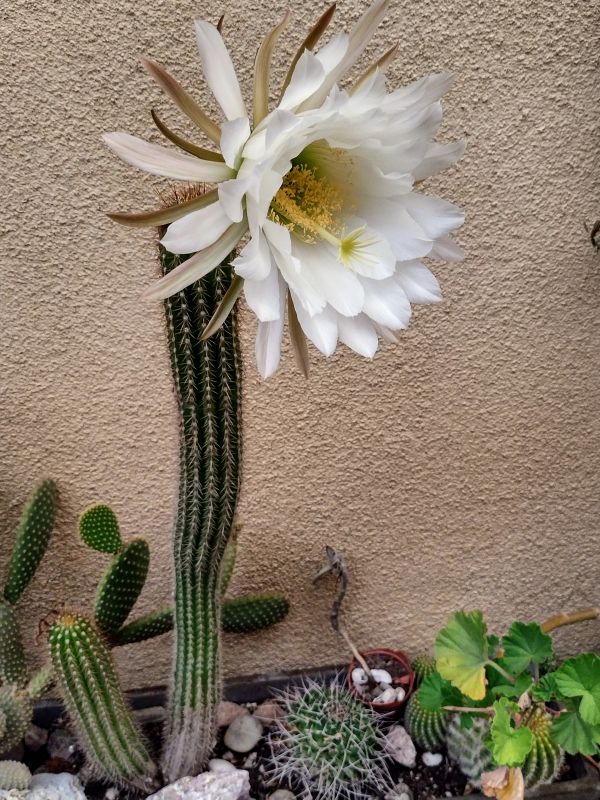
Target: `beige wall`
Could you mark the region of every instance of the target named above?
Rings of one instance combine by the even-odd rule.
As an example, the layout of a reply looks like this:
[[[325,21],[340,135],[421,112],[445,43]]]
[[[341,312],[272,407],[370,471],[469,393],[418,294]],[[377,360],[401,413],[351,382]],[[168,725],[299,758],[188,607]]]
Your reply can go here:
[[[243,311],[245,370],[245,472],[240,510],[244,525],[234,592],[268,587],[289,592],[293,605],[289,621],[268,633],[225,642],[228,674],[318,665],[344,658],[344,648],[327,629],[328,589],[309,584],[327,542],[347,552],[355,578],[346,617],[360,645],[397,645],[412,653],[428,644],[451,609],[482,607],[495,625],[599,602],[598,575],[600,492],[600,314],[600,260],[587,241],[582,222],[598,217],[598,26],[589,0],[423,0],[396,0],[378,44],[401,39],[393,81],[407,80],[444,67],[457,74],[457,86],[445,102],[447,135],[469,137],[469,152],[460,165],[430,185],[466,209],[467,222],[459,237],[469,256],[460,265],[438,265],[445,304],[419,310],[398,347],[386,346],[371,364],[342,348],[329,362],[313,352],[309,383],[300,378],[288,353],[279,375],[263,384],[253,365],[254,321]],[[60,521],[51,550],[21,612],[32,644],[37,618],[65,603],[88,607],[105,560],[78,545],[75,524],[79,510],[98,499],[114,504],[126,533],[147,536],[154,552],[151,579],[140,607],[148,610],[169,599],[169,543],[176,489],[177,424],[159,308],[138,299],[156,272],[152,236],[114,226],[101,212],[152,207],[160,183],[118,163],[100,143],[101,132],[121,129],[147,136],[151,128],[149,109],[154,104],[175,124],[167,103],[137,63],[145,53],[163,62],[200,95],[203,89],[194,48],[192,18],[201,10],[212,20],[227,10],[226,34],[248,89],[255,44],[284,4],[257,0],[225,6],[188,0],[5,0],[0,17],[0,72],[2,76],[2,316],[0,441],[2,450],[0,494],[2,549],[6,553],[19,504],[39,476],[55,475],[62,492]],[[120,653],[129,686],[162,682],[167,672],[171,644],[164,638]],[[600,647],[600,624],[560,634],[563,647]],[[317,7],[301,0],[289,38],[296,44]],[[359,3],[341,2],[340,19],[357,16]]]

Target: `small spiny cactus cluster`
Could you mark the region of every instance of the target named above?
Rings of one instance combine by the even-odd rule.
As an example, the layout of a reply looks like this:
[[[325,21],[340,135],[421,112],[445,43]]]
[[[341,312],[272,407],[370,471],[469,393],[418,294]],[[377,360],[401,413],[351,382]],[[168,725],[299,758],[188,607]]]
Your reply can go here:
[[[47,479],[35,488],[26,503],[19,522],[0,605],[0,752],[7,752],[19,743],[31,722],[34,701],[42,696],[52,682],[51,672],[45,667],[28,679],[26,661],[21,632],[16,618],[15,607],[31,580],[47,548],[54,525],[57,490],[55,483]]]
[[[492,766],[492,757],[484,741],[489,733],[489,721],[481,717],[472,718],[472,726],[469,728],[464,725],[460,714],[452,714],[448,726],[446,741],[449,757],[458,764],[464,775],[475,785],[479,785],[482,772],[489,770]]]
[[[11,790],[24,791],[28,789],[32,778],[32,775],[29,769],[25,764],[12,760],[0,761],[0,790],[10,792]]]
[[[412,666],[415,673],[415,684],[417,687],[427,678],[437,671],[434,657],[426,653],[419,654],[413,659]]]
[[[538,707],[533,709],[523,724],[533,733],[533,746],[523,767],[523,774],[526,788],[531,789],[543,784],[551,783],[557,778],[564,760],[564,752],[561,747],[552,740],[550,734],[552,718],[543,708]]]
[[[270,741],[274,764],[272,776],[275,780],[285,780],[298,787],[309,797],[319,800],[334,800],[366,798],[377,792],[386,792],[391,783],[383,755],[384,741],[374,713],[353,697],[349,691],[337,683],[322,685],[309,680],[301,686],[288,689],[281,697],[286,713]]]

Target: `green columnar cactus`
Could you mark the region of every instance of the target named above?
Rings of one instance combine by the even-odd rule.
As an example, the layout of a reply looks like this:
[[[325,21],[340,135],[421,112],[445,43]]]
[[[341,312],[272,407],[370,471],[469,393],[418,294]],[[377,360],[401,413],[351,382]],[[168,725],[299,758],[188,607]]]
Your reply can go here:
[[[14,684],[20,686],[26,681],[26,666],[25,655],[21,633],[16,617],[14,608],[5,601],[0,600],[0,684]]]
[[[29,498],[22,514],[13,550],[4,591],[4,599],[12,605],[16,604],[32,578],[46,550],[54,526],[57,492],[56,485],[48,479],[38,486]]]
[[[258,631],[280,622],[289,613],[289,602],[286,598],[275,595],[263,594],[265,595],[250,595],[225,601],[222,610],[222,627],[225,632],[234,633],[246,633]]]
[[[66,704],[88,756],[100,775],[121,784],[147,791],[153,790],[156,770],[128,708],[118,681],[110,653],[93,623],[84,617],[66,613],[61,616],[49,631],[49,642],[52,661]]]
[[[522,769],[526,788],[531,789],[543,784],[552,783],[559,774],[564,758],[564,750],[551,739],[550,733],[552,718],[546,711],[539,707],[534,709],[530,715],[523,723],[533,733],[533,746]]]
[[[196,773],[207,763],[216,733],[216,709],[221,693],[220,664],[220,596],[221,564],[234,519],[239,486],[240,450],[240,400],[241,376],[236,314],[234,310],[216,333],[205,339],[202,334],[232,282],[232,268],[223,264],[196,283],[164,301],[172,368],[180,414],[180,496],[174,540],[175,581],[175,658],[172,676],[163,769],[169,780]],[[183,260],[161,249],[162,270],[165,275],[178,266]]]
[[[31,699],[24,690],[12,685],[0,686],[0,711],[4,717],[5,727],[0,743],[0,752],[7,752],[20,743],[23,736],[31,722],[33,707]]]
[[[446,740],[449,757],[458,764],[462,772],[475,785],[479,785],[482,772],[486,771],[492,767],[492,757],[485,744],[485,740],[489,732],[489,720],[482,718],[473,718],[472,728],[467,728],[463,725],[459,714],[453,714],[450,719]]]
[[[118,553],[114,557],[98,587],[95,606],[95,620],[101,631],[110,637],[116,633],[125,622],[137,600],[146,580],[148,572],[150,557],[149,547],[146,541],[142,539],[133,539]]]
[[[280,698],[286,711],[285,717],[278,724],[278,730],[271,735],[270,743],[274,762],[273,778],[277,780],[290,779],[302,788],[302,794],[317,800],[336,800],[367,797],[366,791],[383,794],[390,786],[391,781],[383,758],[384,738],[378,726],[374,713],[353,697],[350,692],[338,684],[323,685],[308,680],[303,686],[287,689]]]
[[[52,667],[48,666],[43,667],[31,676],[26,688],[26,693],[29,698],[34,701],[40,699],[46,692],[54,682],[54,676]]]
[[[423,707],[419,699],[419,692],[417,691],[410,698],[407,705],[405,715],[405,727],[417,745],[427,751],[437,751],[444,745],[448,726],[449,717],[448,713],[442,710],[431,711]]]
[[[435,660],[434,657],[423,652],[415,657],[412,664],[415,674],[415,680],[417,688],[427,677],[433,674],[436,670]]]
[[[24,791],[28,789],[32,778],[32,775],[29,769],[25,764],[12,760],[0,761],[0,790],[9,792],[12,790]]]

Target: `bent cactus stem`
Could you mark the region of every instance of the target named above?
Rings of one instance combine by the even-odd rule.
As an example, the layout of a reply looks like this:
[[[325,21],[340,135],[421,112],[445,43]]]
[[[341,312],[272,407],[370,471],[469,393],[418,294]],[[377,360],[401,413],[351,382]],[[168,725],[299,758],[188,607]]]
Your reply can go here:
[[[222,559],[232,529],[239,486],[240,452],[240,392],[241,374],[235,309],[215,335],[203,341],[202,333],[231,283],[232,268],[222,265],[196,283],[164,301],[172,368],[180,414],[180,491],[174,540],[175,586],[175,657],[171,680],[163,768],[166,778],[170,781],[198,772],[207,764],[216,735],[216,709],[221,693],[220,658],[220,576]],[[161,249],[161,261],[164,275],[179,265],[183,259]]]

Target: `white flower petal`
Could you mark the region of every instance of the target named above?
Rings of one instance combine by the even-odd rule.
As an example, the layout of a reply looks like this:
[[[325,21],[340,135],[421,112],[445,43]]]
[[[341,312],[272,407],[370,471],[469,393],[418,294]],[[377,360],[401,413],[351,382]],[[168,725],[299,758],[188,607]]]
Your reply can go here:
[[[270,244],[275,248],[282,253],[289,255],[292,253],[291,235],[288,229],[276,223],[271,220],[267,220],[263,227],[264,232]]]
[[[363,278],[362,282],[364,289],[364,313],[375,322],[391,330],[398,330],[408,327],[411,315],[411,307],[408,298],[398,282],[393,278],[380,281],[374,281]]]
[[[264,280],[271,270],[272,259],[270,250],[266,239],[259,229],[256,233],[245,246],[238,257],[233,260],[232,264],[237,274],[246,279],[257,281]]]
[[[276,320],[268,322],[259,322],[255,346],[257,366],[261,375],[265,379],[274,374],[278,368],[281,354],[281,344],[284,324],[286,289],[282,282],[280,289],[280,301],[279,316]]]
[[[224,163],[204,160],[165,148],[124,132],[115,132],[103,135],[103,140],[121,159],[134,166],[150,173],[177,180],[196,182],[217,182],[228,179],[233,175],[233,171]]]
[[[461,140],[456,142],[441,144],[434,142],[431,143],[427,151],[423,160],[412,172],[414,179],[419,181],[444,170],[453,164],[462,157],[466,147],[466,140]]]
[[[290,82],[279,104],[279,109],[294,110],[306,99],[317,90],[324,80],[326,73],[322,61],[310,51],[305,50],[296,65]]]
[[[450,236],[444,236],[436,240],[429,255],[432,258],[451,262],[463,260],[465,254],[463,250],[458,244],[454,242]]]
[[[369,225],[385,236],[399,262],[424,257],[430,253],[432,246],[431,240],[423,230],[400,204],[396,200],[392,201],[384,198],[376,198],[365,195],[359,204],[358,213],[368,221]]]
[[[338,317],[338,331],[339,339],[350,348],[360,355],[371,359],[376,353],[378,346],[378,337],[373,325],[363,313],[355,318]]]
[[[244,285],[244,292],[246,301],[261,322],[266,322],[279,319],[280,315],[281,300],[280,295],[280,275],[278,269],[273,265],[265,278],[261,280],[245,280]]]
[[[374,279],[386,279],[394,274],[397,258],[390,244],[381,233],[365,224],[365,221],[358,217],[354,217],[347,221],[348,231],[363,229],[359,236],[359,243],[356,250],[356,254],[351,256],[343,262],[347,267],[360,275]]]
[[[396,272],[395,279],[404,291],[410,302],[415,303],[428,304],[442,301],[442,293],[438,282],[434,275],[421,263],[416,261],[399,264]]]
[[[454,76],[450,73],[445,72],[431,74],[411,83],[392,92],[383,100],[383,109],[389,113],[394,113],[411,108],[421,108],[438,101],[452,86],[454,82]]]
[[[249,120],[245,117],[238,117],[237,119],[231,120],[222,124],[220,145],[221,151],[227,165],[236,169],[244,146],[250,135],[250,125]]]
[[[354,272],[341,264],[333,253],[323,245],[315,244],[308,244],[294,240],[292,250],[301,265],[301,271],[319,294],[339,313],[346,316],[355,316],[363,309],[364,292],[360,280]]]
[[[251,178],[236,178],[231,180],[225,181],[219,184],[218,191],[219,201],[223,210],[232,222],[237,222],[241,221],[244,212],[243,203],[244,194],[247,192],[251,184]]]
[[[219,203],[215,202],[207,207],[190,213],[170,224],[165,234],[161,240],[161,244],[169,251],[176,254],[185,254],[194,253],[211,245],[230,227],[231,221],[223,211]]]
[[[221,36],[216,27],[210,23],[202,20],[196,20],[195,24],[198,48],[205,77],[210,88],[228,120],[247,116],[243,98],[231,59]]]
[[[162,300],[184,289],[207,274],[225,259],[236,246],[245,232],[247,226],[245,220],[232,226],[213,244],[189,258],[155,283],[142,294],[145,299]]]
[[[292,298],[299,322],[305,334],[322,353],[327,356],[332,355],[336,348],[338,328],[337,317],[336,313],[330,307],[326,307],[319,313],[312,316],[307,313],[302,303],[292,290]]]
[[[416,193],[410,193],[397,200],[422,229],[427,237],[433,240],[446,235],[463,224],[464,220],[464,213],[455,205],[439,198]]]
[[[302,272],[300,262],[294,256],[282,252],[272,245],[270,247],[272,255],[283,278],[304,308],[309,316],[313,316],[321,312],[326,307],[326,302],[321,292],[317,291]]]

